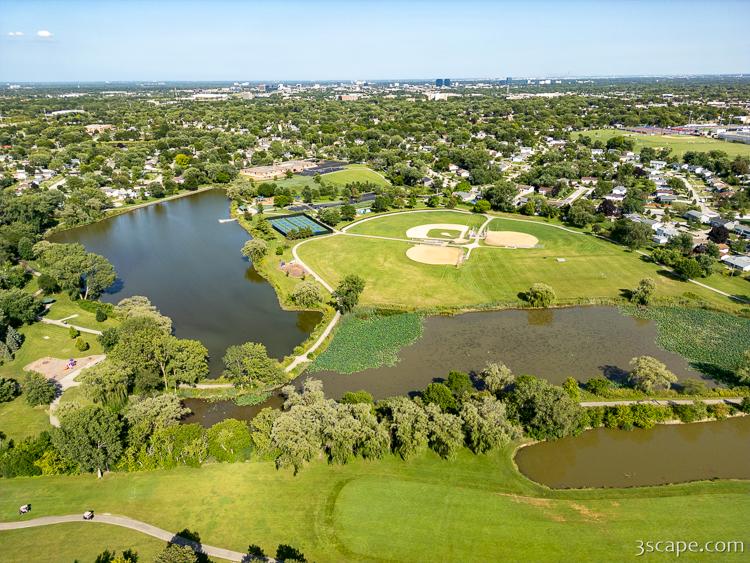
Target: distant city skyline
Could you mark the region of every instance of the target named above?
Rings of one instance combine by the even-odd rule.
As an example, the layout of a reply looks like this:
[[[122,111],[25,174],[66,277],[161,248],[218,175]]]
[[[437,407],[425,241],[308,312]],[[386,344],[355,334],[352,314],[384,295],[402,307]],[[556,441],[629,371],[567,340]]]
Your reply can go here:
[[[184,81],[395,80],[485,78],[651,76],[750,73],[750,35],[746,28],[750,15],[750,3],[736,0],[698,1],[592,1],[555,2],[548,0],[494,2],[489,0],[447,1],[277,1],[244,2],[227,0],[209,2],[161,0],[124,2],[83,0],[0,0],[0,82]]]

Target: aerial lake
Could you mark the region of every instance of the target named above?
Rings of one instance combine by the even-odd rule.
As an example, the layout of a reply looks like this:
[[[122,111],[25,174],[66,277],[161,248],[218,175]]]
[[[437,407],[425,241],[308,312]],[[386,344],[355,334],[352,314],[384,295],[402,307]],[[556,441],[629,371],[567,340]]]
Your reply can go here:
[[[322,379],[327,395],[338,399],[345,391],[365,389],[378,398],[421,390],[436,378],[445,378],[450,370],[473,372],[481,371],[488,362],[503,362],[517,375],[535,375],[558,385],[570,376],[583,381],[600,375],[617,381],[625,377],[631,358],[643,355],[654,356],[663,362],[682,379],[702,376],[683,358],[656,345],[657,329],[654,322],[622,315],[617,308],[597,306],[539,310],[510,310],[470,313],[453,316],[439,316],[425,318],[423,336],[412,345],[401,350],[398,355],[400,360],[396,365],[369,369],[351,374],[324,372],[302,375]]]
[[[273,287],[253,269],[251,265],[239,252],[249,236],[236,222],[218,223],[229,216],[229,203],[223,191],[211,190],[141,208],[89,225],[58,233],[51,239],[55,242],[80,242],[89,250],[107,257],[114,264],[119,277],[114,286],[102,297],[103,301],[114,303],[132,295],[145,295],[164,314],[172,318],[176,336],[201,340],[208,349],[212,376],[221,373],[221,360],[227,347],[249,341],[265,343],[270,355],[280,358],[291,353],[294,347],[304,341],[321,319],[321,313],[284,311],[280,306]]]
[[[713,422],[656,426],[652,429],[628,431],[600,428],[584,432],[581,436],[540,443],[519,449],[515,459],[518,469],[530,479],[553,488],[615,487],[643,486],[711,479],[750,479],[750,416],[744,416]]]

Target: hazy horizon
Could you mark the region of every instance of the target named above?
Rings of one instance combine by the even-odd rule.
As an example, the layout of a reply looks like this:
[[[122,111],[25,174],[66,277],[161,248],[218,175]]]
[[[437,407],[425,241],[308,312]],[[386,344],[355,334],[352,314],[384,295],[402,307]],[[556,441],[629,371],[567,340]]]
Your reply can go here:
[[[650,2],[617,0],[610,2],[579,1],[568,3],[539,0],[529,2],[474,0],[464,2],[416,0],[397,2],[327,0],[313,4],[295,0],[276,2],[218,0],[209,4],[188,0],[115,2],[111,0],[72,0],[64,3],[47,0],[0,0],[0,82],[128,82],[265,81],[428,80],[432,77],[502,78],[506,76],[592,78],[746,74],[750,53],[750,38],[745,24],[750,18],[750,3],[733,0],[672,2],[665,0]]]

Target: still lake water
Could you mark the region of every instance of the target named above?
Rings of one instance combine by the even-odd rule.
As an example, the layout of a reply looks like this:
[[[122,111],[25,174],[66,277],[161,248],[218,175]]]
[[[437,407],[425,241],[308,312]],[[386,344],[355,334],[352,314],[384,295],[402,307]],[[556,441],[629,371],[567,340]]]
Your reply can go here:
[[[713,422],[673,425],[660,425],[653,428],[628,431],[600,428],[584,432],[581,436],[535,444],[518,450],[515,460],[520,471],[531,479],[553,488],[614,487],[644,486],[720,478],[725,479],[750,479],[750,415]]]
[[[128,212],[97,223],[58,233],[51,239],[55,242],[79,242],[89,250],[107,257],[116,268],[119,279],[101,299],[112,304],[132,295],[145,295],[164,314],[172,318],[176,336],[200,340],[208,348],[212,375],[218,375],[222,370],[221,359],[228,346],[251,341],[265,344],[271,356],[280,358],[288,354],[310,334],[323,315],[318,312],[294,312],[281,309],[273,287],[255,271],[239,251],[249,235],[236,222],[218,223],[229,215],[229,203],[223,191],[211,190],[186,197],[156,204]]]
[[[322,379],[327,395],[338,398],[346,391],[364,389],[381,398],[421,390],[436,378],[445,378],[450,370],[473,372],[481,371],[489,361],[503,362],[517,375],[535,375],[558,385],[570,376],[582,381],[598,376],[604,376],[616,380],[624,378],[632,358],[643,355],[654,356],[663,362],[682,379],[702,377],[679,355],[662,349],[656,344],[657,330],[654,322],[622,315],[616,307],[572,307],[559,309],[535,310],[510,310],[470,313],[454,316],[429,317],[425,319],[423,336],[411,346],[403,349],[398,355],[400,360],[395,366],[374,368],[351,374],[324,372],[302,375]]]

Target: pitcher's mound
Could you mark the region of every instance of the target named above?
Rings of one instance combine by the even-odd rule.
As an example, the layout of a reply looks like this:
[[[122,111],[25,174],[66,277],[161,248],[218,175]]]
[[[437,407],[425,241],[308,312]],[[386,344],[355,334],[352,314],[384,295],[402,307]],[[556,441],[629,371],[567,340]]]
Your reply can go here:
[[[537,246],[539,242],[537,238],[531,235],[525,233],[510,231],[489,231],[486,236],[485,243],[492,246],[508,247],[513,248],[532,248]]]
[[[460,259],[463,254],[463,250],[459,248],[443,246],[422,245],[418,245],[410,248],[406,251],[407,257],[414,261],[426,264],[437,265],[457,265]]]

